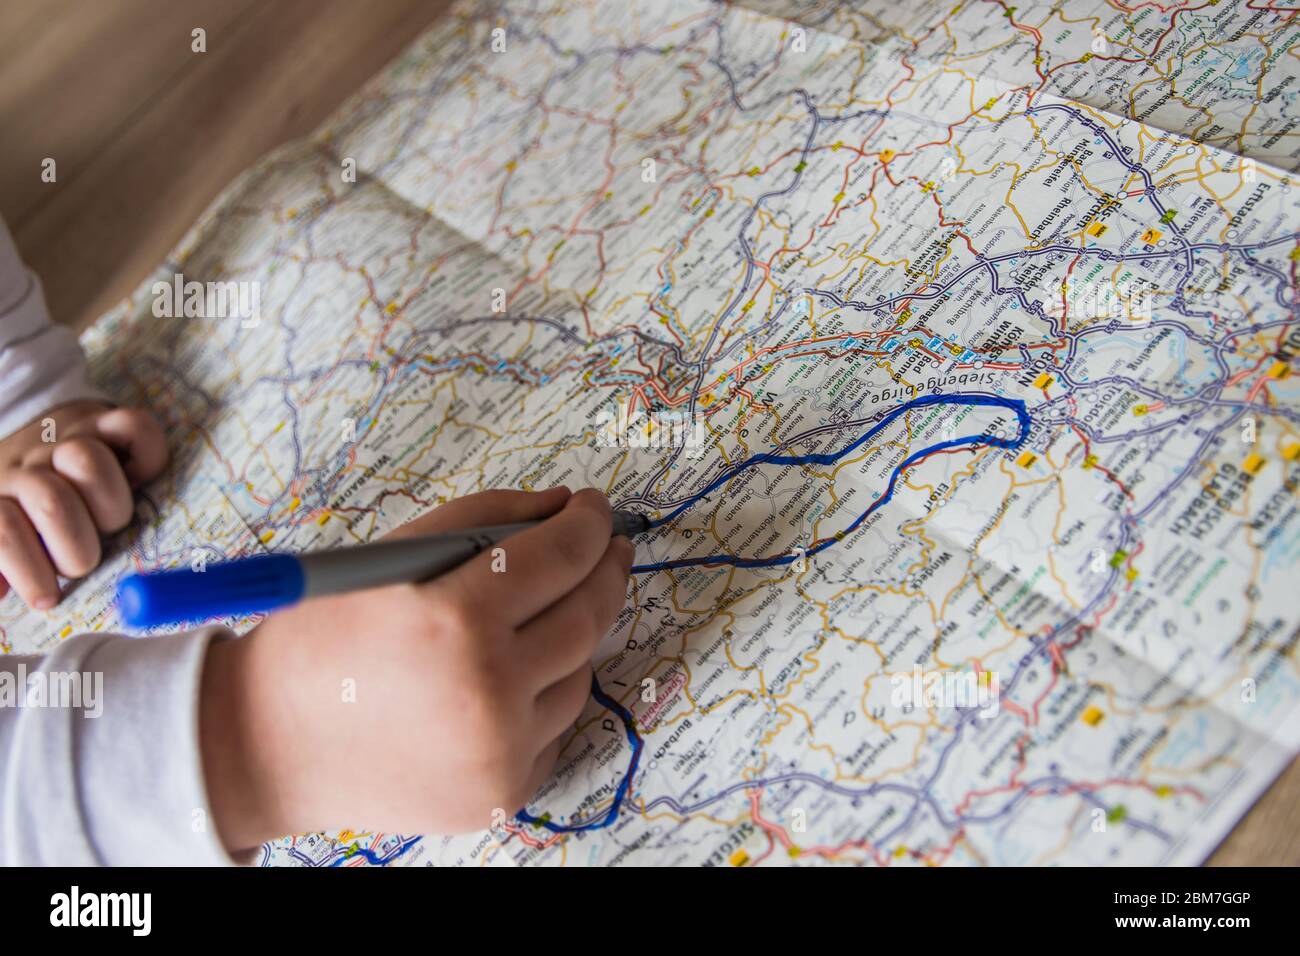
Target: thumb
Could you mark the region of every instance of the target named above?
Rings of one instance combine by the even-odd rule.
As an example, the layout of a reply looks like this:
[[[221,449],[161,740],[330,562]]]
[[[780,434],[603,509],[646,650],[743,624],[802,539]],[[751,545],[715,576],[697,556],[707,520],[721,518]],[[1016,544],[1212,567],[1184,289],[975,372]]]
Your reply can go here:
[[[119,454],[125,475],[132,487],[136,488],[152,480],[160,474],[168,461],[168,451],[164,434],[160,425],[153,415],[141,409],[127,408],[115,408],[98,415],[95,424],[96,434]]]

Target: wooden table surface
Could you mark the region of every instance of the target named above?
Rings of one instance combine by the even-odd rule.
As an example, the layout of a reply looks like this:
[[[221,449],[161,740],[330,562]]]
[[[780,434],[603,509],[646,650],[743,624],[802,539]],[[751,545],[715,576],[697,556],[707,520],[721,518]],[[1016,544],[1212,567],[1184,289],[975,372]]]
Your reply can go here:
[[[399,52],[450,5],[445,0],[3,0],[0,13],[0,208],[27,262],[41,275],[55,320],[81,329],[131,291],[165,256],[224,185],[271,148],[312,130],[344,99]],[[1212,865],[1300,865],[1300,762],[1294,762],[1209,859]],[[41,182],[41,163],[47,156],[57,160],[57,183]],[[206,29],[207,53],[191,51],[191,30]]]

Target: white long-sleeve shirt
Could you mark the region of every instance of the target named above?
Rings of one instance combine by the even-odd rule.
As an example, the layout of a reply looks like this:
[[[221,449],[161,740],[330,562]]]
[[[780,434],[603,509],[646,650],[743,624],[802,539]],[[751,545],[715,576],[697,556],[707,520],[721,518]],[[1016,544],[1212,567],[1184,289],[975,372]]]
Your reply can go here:
[[[107,633],[72,636],[46,656],[0,655],[0,864],[11,865],[231,864],[215,830],[204,781],[198,732],[200,678],[209,641],[231,636],[225,628],[215,627],[140,640]],[[103,397],[88,379],[84,357],[71,331],[51,324],[39,280],[22,264],[6,226],[0,220],[0,437],[6,436],[56,406],[78,399]]]
[[[44,411],[77,399],[104,397],[89,381],[84,357],[71,331],[50,321],[40,280],[21,262],[7,227],[0,219],[0,438],[39,418]]]

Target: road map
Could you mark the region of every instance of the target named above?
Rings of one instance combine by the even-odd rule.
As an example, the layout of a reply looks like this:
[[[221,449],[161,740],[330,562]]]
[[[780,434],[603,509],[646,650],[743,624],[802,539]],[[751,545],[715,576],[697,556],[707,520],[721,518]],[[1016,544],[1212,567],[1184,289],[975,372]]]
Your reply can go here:
[[[457,837],[350,830],[285,838],[262,848],[264,865],[954,865],[1200,863],[1291,759],[1299,742],[1300,559],[1300,129],[1300,17],[1270,2],[759,2],[540,0],[458,7],[310,137],[277,151],[233,184],[142,288],[84,336],[95,374],[120,400],[151,405],[167,425],[174,457],[112,559],[51,613],[28,614],[12,596],[0,605],[4,650],[43,650],[81,631],[120,628],[110,598],[121,574],[246,554],[369,541],[450,498],[493,487],[595,486],[656,522],[639,544],[627,606],[595,657],[592,700],[567,741],[554,775],[520,815]],[[233,317],[159,317],[155,284],[253,283],[258,309]]]

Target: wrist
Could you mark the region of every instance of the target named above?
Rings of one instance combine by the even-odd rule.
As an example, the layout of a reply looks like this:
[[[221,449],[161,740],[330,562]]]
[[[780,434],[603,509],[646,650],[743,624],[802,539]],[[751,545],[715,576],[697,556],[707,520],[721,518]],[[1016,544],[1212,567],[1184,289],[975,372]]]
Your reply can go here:
[[[251,635],[242,638],[213,641],[208,650],[201,683],[199,710],[199,734],[204,776],[214,825],[226,849],[233,855],[252,849],[269,840],[294,831],[291,808],[287,805],[283,787],[277,785],[274,729],[265,718],[253,659],[254,643]]]

